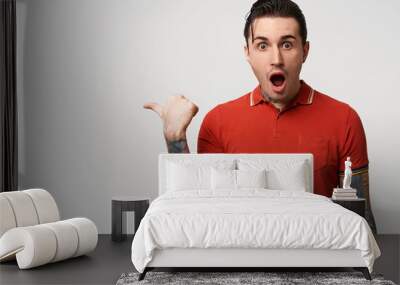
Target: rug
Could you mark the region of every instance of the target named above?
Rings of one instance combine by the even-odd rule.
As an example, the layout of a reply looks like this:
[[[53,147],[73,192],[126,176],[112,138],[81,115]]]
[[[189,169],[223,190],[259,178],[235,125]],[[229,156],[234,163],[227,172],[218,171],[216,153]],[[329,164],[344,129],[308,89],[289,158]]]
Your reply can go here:
[[[168,284],[175,285],[196,284],[231,285],[236,284],[241,285],[254,284],[281,285],[314,284],[342,285],[351,284],[368,284],[391,285],[395,285],[393,281],[384,280],[383,276],[372,274],[371,276],[373,280],[369,281],[365,279],[361,272],[155,272],[149,271],[144,280],[138,281],[139,273],[123,273],[115,285],[135,285],[154,284],[161,285]]]

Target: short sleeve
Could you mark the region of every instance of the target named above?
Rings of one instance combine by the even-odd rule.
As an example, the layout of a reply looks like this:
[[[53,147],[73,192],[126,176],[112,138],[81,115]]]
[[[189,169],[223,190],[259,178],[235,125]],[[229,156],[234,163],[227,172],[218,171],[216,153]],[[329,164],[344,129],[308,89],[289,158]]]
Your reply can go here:
[[[361,120],[356,111],[351,108],[349,110],[347,122],[345,126],[344,142],[341,148],[340,159],[340,171],[344,171],[344,163],[348,156],[350,157],[352,162],[352,169],[357,169],[367,167],[369,162],[368,159],[367,147],[366,138],[363,126]]]
[[[217,112],[219,111],[215,108],[207,113],[201,125],[198,137],[197,150],[198,153],[223,153],[223,147],[218,138],[218,123]]]

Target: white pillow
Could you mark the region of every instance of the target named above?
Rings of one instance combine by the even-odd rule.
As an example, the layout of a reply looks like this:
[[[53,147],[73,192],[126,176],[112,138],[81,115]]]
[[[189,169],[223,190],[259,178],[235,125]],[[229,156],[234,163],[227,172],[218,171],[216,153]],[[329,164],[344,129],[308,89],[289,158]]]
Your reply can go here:
[[[219,169],[211,168],[211,188],[212,190],[223,189],[236,189],[236,170],[223,169]]]
[[[265,169],[260,169],[262,170],[235,170],[236,174],[237,182],[237,188],[267,188],[267,173]]]
[[[265,169],[259,170],[252,170],[248,171],[242,170],[233,170],[219,169],[211,168],[211,190],[226,189],[230,189],[235,190],[243,188],[266,188],[266,173]]]
[[[276,190],[306,191],[307,187],[307,183],[306,176],[308,169],[307,165],[305,161],[287,160],[269,160],[257,159],[253,160],[243,159],[238,159],[238,170],[245,170],[266,169],[267,183],[267,187],[265,188]]]
[[[173,161],[167,161],[166,168],[167,166],[167,177],[166,181],[167,185],[167,191],[180,191],[197,189],[204,190],[204,189],[209,190],[211,189],[211,168],[220,169],[235,169],[235,161],[228,161],[220,160],[207,162],[207,161],[178,160],[177,160]]]

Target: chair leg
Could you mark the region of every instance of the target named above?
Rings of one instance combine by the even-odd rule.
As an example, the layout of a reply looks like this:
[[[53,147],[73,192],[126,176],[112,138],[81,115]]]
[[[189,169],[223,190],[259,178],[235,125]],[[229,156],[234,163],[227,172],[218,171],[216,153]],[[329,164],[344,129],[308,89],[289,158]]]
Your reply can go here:
[[[139,274],[138,281],[140,281],[144,279],[146,274],[148,270],[148,268],[146,267],[143,272]]]
[[[371,276],[367,267],[357,267],[353,269],[356,269],[354,270],[360,271],[362,272],[366,280],[372,280]]]

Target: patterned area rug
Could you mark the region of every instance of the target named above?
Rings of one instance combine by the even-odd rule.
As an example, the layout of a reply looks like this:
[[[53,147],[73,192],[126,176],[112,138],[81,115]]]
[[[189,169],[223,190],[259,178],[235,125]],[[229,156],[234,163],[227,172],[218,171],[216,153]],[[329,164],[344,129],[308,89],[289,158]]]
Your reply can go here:
[[[144,280],[138,281],[139,273],[132,273],[122,274],[116,284],[119,285],[154,284],[160,285],[169,284],[175,285],[194,284],[211,284],[215,285],[220,284],[224,285],[241,284],[272,284],[270,285],[315,284],[341,285],[350,284],[364,284],[395,285],[393,281],[384,280],[382,276],[372,274],[373,281],[366,280],[361,272],[148,272]]]

